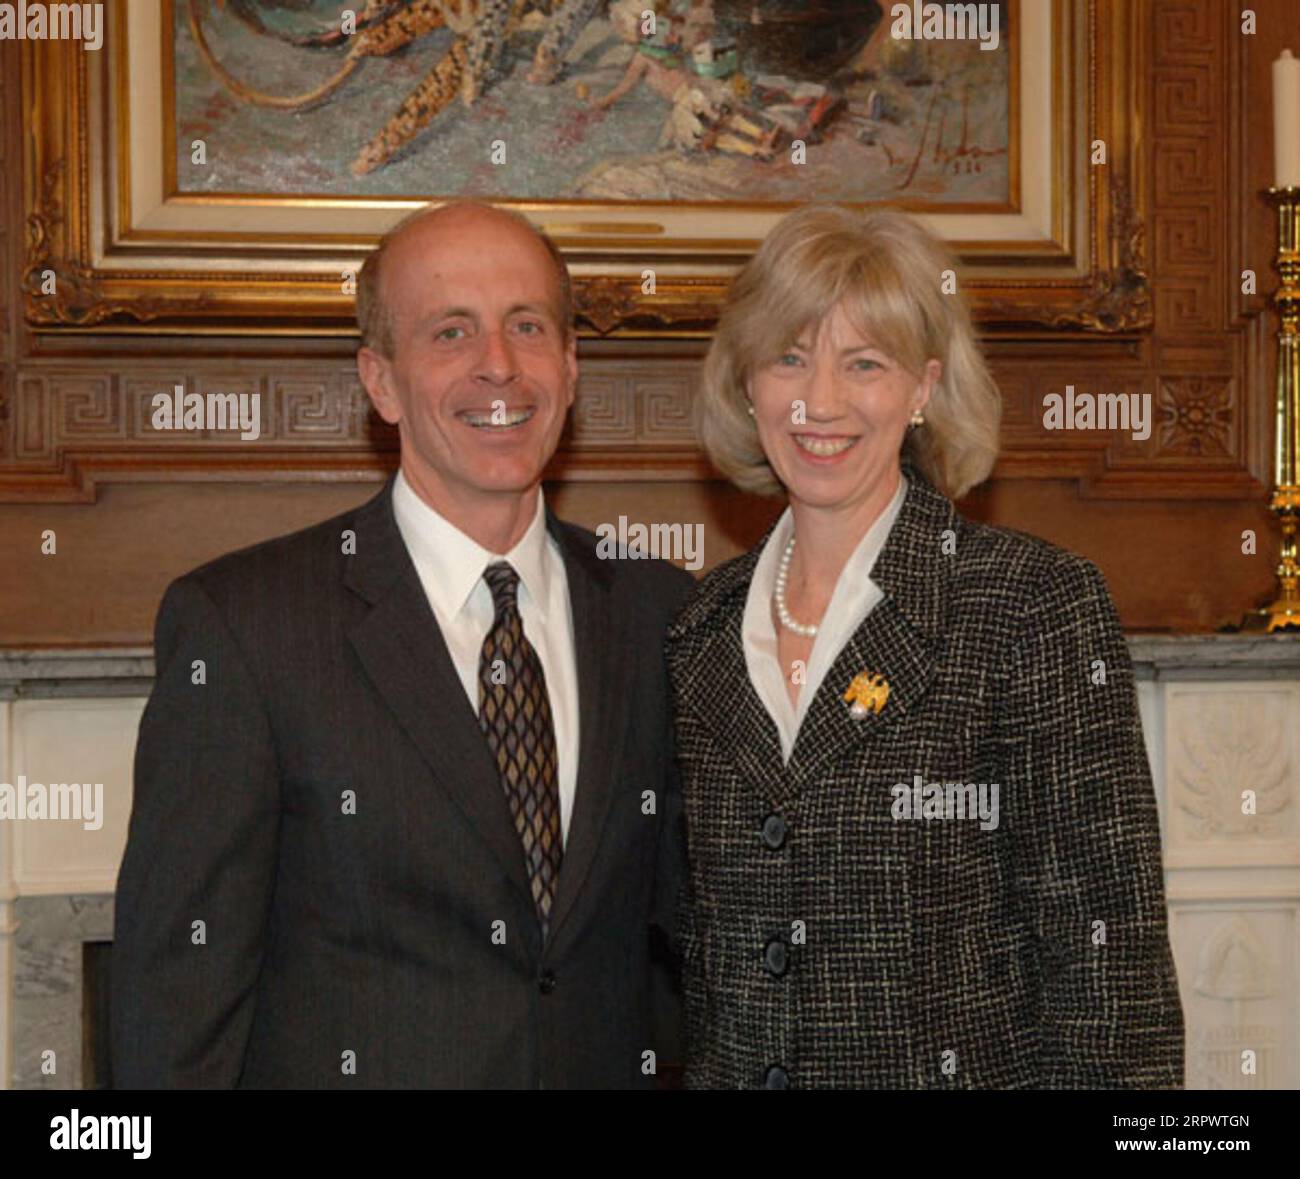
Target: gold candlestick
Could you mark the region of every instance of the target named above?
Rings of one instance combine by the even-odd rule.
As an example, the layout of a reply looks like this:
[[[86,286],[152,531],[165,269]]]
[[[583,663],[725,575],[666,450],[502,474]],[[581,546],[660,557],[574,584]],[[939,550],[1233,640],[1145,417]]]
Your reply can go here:
[[[1280,519],[1282,538],[1277,594],[1270,604],[1249,614],[1244,627],[1272,631],[1288,627],[1300,627],[1300,562],[1297,558],[1297,525],[1300,521],[1300,490],[1296,465],[1300,450],[1300,186],[1267,188],[1264,195],[1278,210],[1278,247],[1275,265],[1282,282],[1273,299],[1279,319],[1275,412],[1274,485],[1271,507]]]

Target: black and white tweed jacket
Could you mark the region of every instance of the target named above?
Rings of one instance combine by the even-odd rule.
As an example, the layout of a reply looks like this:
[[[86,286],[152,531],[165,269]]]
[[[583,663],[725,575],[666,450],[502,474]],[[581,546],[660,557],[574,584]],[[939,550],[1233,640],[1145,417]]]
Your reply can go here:
[[[668,647],[690,862],[678,920],[687,1004],[687,1087],[1083,1088],[1182,1086],[1183,1020],[1167,932],[1157,814],[1127,649],[1103,577],[1092,563],[1033,537],[967,521],[909,465],[910,490],[872,575],[885,596],[839,654],[807,712],[788,766],[783,764],[776,730],[747,677],[741,635],[745,599],[761,547],[712,571],[670,629]],[[859,672],[881,673],[890,688],[883,708],[857,719],[841,697]],[[970,783],[1000,786],[998,823],[958,817]],[[962,783],[958,791],[926,791],[943,783]]]

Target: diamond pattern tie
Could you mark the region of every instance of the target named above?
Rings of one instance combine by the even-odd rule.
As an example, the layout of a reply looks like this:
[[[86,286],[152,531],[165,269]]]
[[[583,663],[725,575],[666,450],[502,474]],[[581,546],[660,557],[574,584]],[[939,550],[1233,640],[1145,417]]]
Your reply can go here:
[[[558,784],[558,760],[551,708],[541,660],[525,635],[517,603],[518,573],[505,561],[488,565],[483,576],[493,596],[495,618],[482,646],[479,670],[479,720],[490,750],[495,758],[510,809],[524,852],[533,897],[545,939],[548,929],[562,856],[562,838]]]

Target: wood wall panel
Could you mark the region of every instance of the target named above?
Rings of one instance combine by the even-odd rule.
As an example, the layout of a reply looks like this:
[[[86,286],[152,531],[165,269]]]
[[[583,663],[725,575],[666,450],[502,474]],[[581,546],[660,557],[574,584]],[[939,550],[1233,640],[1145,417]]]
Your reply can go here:
[[[1231,623],[1270,593],[1278,542],[1266,503],[1271,473],[1273,228],[1258,191],[1271,182],[1270,62],[1298,30],[1292,0],[1256,2],[1258,33],[1240,35],[1240,6],[1221,0],[1141,0],[1141,34],[1149,43],[1151,67],[1139,90],[1143,168],[1131,179],[1133,223],[1114,227],[1131,239],[1151,282],[1154,330],[1131,338],[1001,337],[986,342],[1004,400],[1004,453],[994,478],[963,505],[971,515],[1038,533],[1094,558],[1104,569],[1129,628],[1206,631]],[[212,555],[321,519],[368,496],[394,461],[393,438],[366,406],[346,341],[34,335],[17,320],[17,281],[24,250],[17,158],[23,120],[15,104],[17,46],[0,42],[0,552],[0,643],[146,642],[162,588],[170,578]],[[580,395],[550,487],[556,503],[581,523],[629,517],[704,522],[708,565],[737,552],[759,535],[776,508],[711,481],[691,438],[691,398],[702,346],[687,341],[583,343]],[[209,456],[232,445],[228,438],[160,437],[149,427],[149,399],[177,382],[190,390],[255,391],[262,395],[262,439],[236,447],[241,469],[213,473]],[[1150,393],[1156,410],[1150,439],[1043,429],[1042,398],[1070,383],[1081,391]],[[49,526],[61,536],[57,560],[40,557],[38,535]],[[1258,556],[1241,555],[1240,533],[1250,527],[1262,538]],[[1258,292],[1242,294],[1239,273],[1248,266],[1257,272]]]
[[[17,54],[15,43],[0,42],[0,464],[12,463],[13,392],[16,310],[15,288],[17,265],[16,256],[21,230],[16,218],[19,196],[17,180],[8,166],[9,155],[17,141],[19,114],[15,98]]]
[[[5,558],[0,564],[0,645],[131,644],[151,642],[153,619],[165,585],[174,577],[222,553],[300,528],[359,504],[377,490],[377,483],[279,483],[109,484],[96,504],[11,504],[0,512]],[[1239,617],[1243,603],[1261,598],[1269,592],[1272,557],[1242,557],[1238,535],[1243,526],[1266,530],[1271,522],[1266,507],[1221,501],[1186,504],[1170,501],[1081,501],[1072,480],[993,481],[970,496],[962,508],[967,514],[1050,538],[1098,562],[1106,576],[1126,626],[1136,630],[1164,629],[1171,610],[1177,613],[1179,631],[1210,631]],[[560,514],[588,527],[626,515],[630,520],[702,523],[706,568],[741,552],[761,536],[780,506],[747,496],[724,484],[682,481],[549,484],[548,495]],[[40,535],[47,527],[57,532],[58,556],[40,554]]]

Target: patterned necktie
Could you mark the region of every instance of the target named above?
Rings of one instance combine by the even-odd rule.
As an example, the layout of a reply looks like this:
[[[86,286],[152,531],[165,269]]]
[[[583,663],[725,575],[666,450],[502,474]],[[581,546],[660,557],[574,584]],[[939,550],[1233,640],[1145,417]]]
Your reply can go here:
[[[518,574],[508,563],[499,561],[487,567],[483,576],[493,596],[495,618],[482,646],[479,670],[479,721],[499,771],[514,823],[523,847],[532,892],[545,940],[562,857],[562,844],[556,740],[543,667],[537,653],[524,634],[517,603]]]

